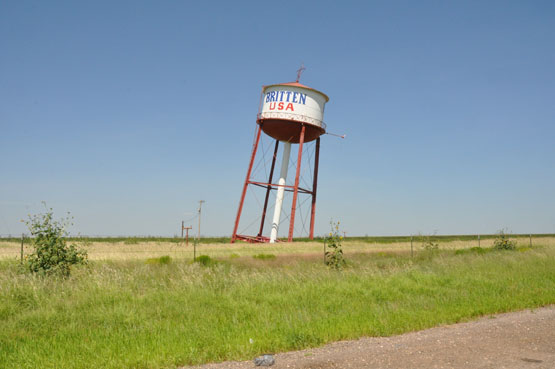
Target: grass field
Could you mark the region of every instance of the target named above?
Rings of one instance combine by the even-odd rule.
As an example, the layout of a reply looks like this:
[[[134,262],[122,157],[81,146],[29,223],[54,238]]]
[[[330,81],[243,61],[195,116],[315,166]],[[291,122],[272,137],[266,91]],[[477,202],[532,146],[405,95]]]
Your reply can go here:
[[[190,262],[191,250],[172,249],[169,242],[152,242],[127,244],[94,242],[87,244],[92,261],[87,267],[76,268],[68,280],[42,279],[21,272],[12,254],[13,243],[0,243],[4,259],[0,263],[0,368],[172,368],[176,366],[234,359],[251,359],[258,354],[317,346],[327,342],[364,336],[384,336],[467,320],[477,316],[555,304],[555,237],[536,239],[532,248],[526,247],[528,240],[523,237],[519,251],[483,251],[468,248],[478,245],[462,240],[440,242],[440,252],[426,252],[415,242],[416,256],[410,257],[410,242],[393,242],[385,244],[351,241],[345,243],[349,265],[341,272],[329,270],[321,262],[322,242],[270,245],[237,245],[207,244],[198,246],[198,254],[210,254],[218,260],[214,265],[205,266]],[[146,259],[171,254],[171,260],[166,264]],[[276,258],[253,258],[260,254],[275,254]]]
[[[126,239],[117,238],[113,239],[76,239],[72,241],[88,250],[90,260],[119,260],[142,259],[157,257],[168,255],[175,259],[192,259],[194,251],[192,240],[187,247],[177,239],[150,239],[130,238]],[[271,244],[259,244],[255,245],[244,243],[229,244],[229,238],[225,244],[219,239],[203,239],[197,248],[197,255],[204,254],[213,257],[228,257],[233,254],[240,256],[250,256],[261,253],[269,253],[278,255],[299,254],[311,255],[323,252],[323,241]],[[344,243],[344,250],[347,254],[356,253],[394,252],[403,253],[410,252],[411,248],[410,237],[359,237],[347,239]],[[432,239],[438,243],[440,248],[446,250],[469,248],[478,246],[478,239],[474,236],[436,236]],[[21,241],[14,239],[0,240],[0,259],[9,259],[14,260],[20,257]],[[555,246],[555,235],[533,235],[533,244],[551,245]],[[530,241],[528,235],[512,236],[518,246],[528,246]],[[495,238],[492,234],[481,238],[480,243],[481,247],[491,247]],[[414,237],[413,248],[416,252],[422,250],[422,244],[425,238],[419,237]],[[30,239],[24,245],[24,254],[31,252]]]

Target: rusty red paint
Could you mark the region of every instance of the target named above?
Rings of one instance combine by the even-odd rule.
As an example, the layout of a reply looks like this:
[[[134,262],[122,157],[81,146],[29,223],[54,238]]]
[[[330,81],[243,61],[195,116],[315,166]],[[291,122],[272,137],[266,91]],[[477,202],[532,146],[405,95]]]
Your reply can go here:
[[[316,141],[315,154],[315,160],[313,180],[312,197],[311,212],[310,229],[309,237],[312,241],[314,238],[314,234],[315,212],[316,205],[317,183],[318,173],[319,161],[320,139],[319,137]]]
[[[305,125],[302,125],[300,136],[298,152],[296,172],[294,189],[290,219],[288,242],[292,242],[293,238],[294,226],[296,207],[298,193],[298,189],[300,174],[303,144],[304,143]]]
[[[245,181],[240,201],[237,214],[233,232],[232,234],[231,243],[234,243],[237,238],[237,231],[242,210],[247,189],[252,169],[256,154],[260,138],[261,130],[261,125],[258,123],[257,128],[256,138],[254,143],[250,161]]]

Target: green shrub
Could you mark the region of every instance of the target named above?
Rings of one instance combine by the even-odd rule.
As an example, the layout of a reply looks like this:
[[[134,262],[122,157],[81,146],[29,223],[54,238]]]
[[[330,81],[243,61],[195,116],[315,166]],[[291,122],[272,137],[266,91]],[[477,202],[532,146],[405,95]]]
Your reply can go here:
[[[263,260],[268,260],[275,259],[276,257],[276,255],[272,254],[262,254],[264,253],[260,254],[253,255],[253,258]]]
[[[211,258],[210,256],[206,255],[200,255],[200,256],[196,258],[195,262],[200,264],[204,266],[211,266],[217,263],[216,262],[216,261]]]
[[[87,260],[87,254],[85,250],[79,249],[73,244],[67,244],[66,239],[68,235],[66,228],[70,223],[69,217],[58,221],[53,219],[53,212],[51,208],[46,213],[29,216],[29,220],[26,223],[33,238],[32,242],[33,252],[26,257],[25,267],[31,272],[41,275],[58,275],[64,277],[70,276],[71,266],[78,264],[86,264]]]
[[[231,259],[239,258],[240,256],[240,255],[236,253],[232,253],[229,257]]]
[[[497,250],[515,250],[516,248],[516,242],[509,239],[508,235],[503,231],[505,230],[500,230],[502,231],[499,231],[496,239],[495,239],[493,248]]]
[[[339,226],[340,222],[334,223],[330,221],[331,231],[329,236],[326,240],[326,246],[329,251],[325,251],[325,262],[330,268],[335,269],[340,269],[344,267],[346,263],[343,254],[342,245],[342,241],[343,237],[340,235]]]
[[[469,251],[474,253],[481,254],[487,253],[488,251],[487,249],[480,247],[473,247],[469,249]]]
[[[150,258],[146,260],[146,263],[149,264],[161,264],[159,265],[169,264],[171,261],[171,257],[167,255],[156,258]]]

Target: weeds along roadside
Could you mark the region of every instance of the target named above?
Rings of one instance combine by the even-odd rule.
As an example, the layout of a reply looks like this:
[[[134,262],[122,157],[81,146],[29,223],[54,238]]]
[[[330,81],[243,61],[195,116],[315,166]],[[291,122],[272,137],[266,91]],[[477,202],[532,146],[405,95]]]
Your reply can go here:
[[[469,252],[457,255],[451,250],[431,253],[418,253],[415,257],[383,253],[349,255],[346,267],[342,271],[329,270],[319,259],[275,257],[224,257],[209,266],[172,259],[163,262],[129,261],[93,261],[88,266],[77,268],[68,280],[45,279],[19,273],[17,263],[0,261],[0,368],[33,367],[85,368],[94,366],[106,368],[146,367],[157,368],[231,359],[249,359],[262,352],[291,350],[318,345],[332,341],[369,335],[383,336],[466,320],[476,316],[555,303],[555,247],[537,247],[523,251]]]

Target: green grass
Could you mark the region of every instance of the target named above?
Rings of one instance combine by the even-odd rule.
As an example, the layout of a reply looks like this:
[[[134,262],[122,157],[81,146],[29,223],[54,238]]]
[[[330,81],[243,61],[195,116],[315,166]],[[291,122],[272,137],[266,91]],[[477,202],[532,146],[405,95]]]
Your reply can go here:
[[[172,368],[182,365],[228,360],[251,359],[260,353],[284,351],[320,345],[327,342],[364,336],[384,336],[467,320],[478,316],[555,304],[555,247],[537,247],[516,251],[471,251],[455,255],[455,251],[421,252],[414,257],[384,253],[349,255],[348,267],[339,273],[322,266],[320,254],[313,257],[278,256],[274,259],[264,260],[246,257],[220,259],[217,263],[204,265],[186,260],[149,264],[144,261],[91,262],[89,266],[75,269],[68,280],[42,279],[20,273],[17,262],[0,261],[0,368]]]
[[[261,260],[272,260],[276,258],[276,255],[272,254],[268,254],[260,253],[262,254],[257,254],[252,256],[253,258]]]
[[[148,258],[146,261],[147,264],[161,264],[161,265],[165,264],[169,264],[171,261],[171,257],[167,255],[162,256],[157,258]]]
[[[461,249],[455,250],[455,254],[458,255],[472,253],[481,254],[485,254],[485,253],[494,251],[494,249],[492,248],[472,247],[471,248],[465,249]]]

